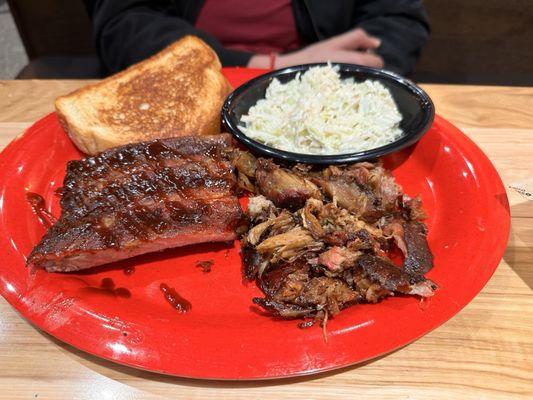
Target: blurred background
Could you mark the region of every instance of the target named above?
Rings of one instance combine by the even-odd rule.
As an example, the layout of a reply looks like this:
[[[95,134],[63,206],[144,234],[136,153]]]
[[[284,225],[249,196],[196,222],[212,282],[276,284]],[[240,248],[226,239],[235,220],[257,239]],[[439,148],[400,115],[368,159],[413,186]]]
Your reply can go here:
[[[15,24],[10,12],[6,0],[0,0],[0,79],[10,79],[15,77],[22,68],[24,66],[28,63],[28,58]]]
[[[432,32],[431,37],[411,78],[417,82],[533,86],[533,0],[425,0],[425,6],[430,18]],[[101,76],[99,63],[95,50],[90,22],[82,0],[0,0],[0,79],[63,78],[97,78]]]

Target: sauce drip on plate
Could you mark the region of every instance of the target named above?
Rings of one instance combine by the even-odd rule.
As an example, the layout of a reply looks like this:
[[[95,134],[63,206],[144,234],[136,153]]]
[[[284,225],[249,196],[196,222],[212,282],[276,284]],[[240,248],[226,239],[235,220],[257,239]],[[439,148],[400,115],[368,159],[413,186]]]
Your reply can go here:
[[[196,262],[196,266],[202,269],[204,273],[208,273],[211,272],[211,267],[212,267],[214,263],[212,259],[208,259],[210,260],[200,261],[198,261]]]
[[[160,288],[164,295],[167,302],[171,304],[177,311],[181,313],[185,313],[191,310],[192,304],[187,300],[178,294],[176,290],[170,287],[164,283],[161,283]]]
[[[26,198],[31,207],[33,212],[37,217],[39,221],[44,227],[49,228],[57,222],[57,219],[46,209],[45,200],[41,195],[31,192],[26,193]]]

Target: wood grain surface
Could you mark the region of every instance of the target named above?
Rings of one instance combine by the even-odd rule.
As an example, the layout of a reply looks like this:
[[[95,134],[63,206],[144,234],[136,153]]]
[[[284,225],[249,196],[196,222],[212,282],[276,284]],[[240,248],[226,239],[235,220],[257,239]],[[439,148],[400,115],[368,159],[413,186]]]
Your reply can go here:
[[[0,298],[0,399],[143,399],[147,398],[240,399],[407,399],[533,399],[533,204],[509,188],[508,193],[511,206],[512,228],[507,250],[494,276],[484,289],[466,308],[444,325],[410,345],[391,354],[364,364],[314,376],[271,381],[239,382],[201,381],[164,376],[120,366],[83,353],[50,337],[32,326],[17,314],[4,300]],[[422,85],[434,100],[438,113],[456,124],[481,147],[497,168],[506,186],[533,175],[533,88],[432,85]],[[86,84],[82,81],[0,81],[0,148],[4,146],[31,123],[52,110],[54,97]]]

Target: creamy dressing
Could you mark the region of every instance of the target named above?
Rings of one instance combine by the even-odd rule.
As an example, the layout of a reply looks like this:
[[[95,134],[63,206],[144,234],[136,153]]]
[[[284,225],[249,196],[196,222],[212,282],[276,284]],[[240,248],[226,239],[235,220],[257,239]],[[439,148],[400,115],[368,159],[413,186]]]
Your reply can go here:
[[[378,81],[367,80],[359,83],[351,79],[341,79],[338,68],[329,66],[313,67],[303,74],[284,84],[275,78],[267,88],[265,98],[258,101],[241,120],[241,130],[249,137],[274,148],[299,153],[324,155],[352,153],[367,150],[385,145],[395,141],[403,134],[399,127],[402,117],[388,89]]]

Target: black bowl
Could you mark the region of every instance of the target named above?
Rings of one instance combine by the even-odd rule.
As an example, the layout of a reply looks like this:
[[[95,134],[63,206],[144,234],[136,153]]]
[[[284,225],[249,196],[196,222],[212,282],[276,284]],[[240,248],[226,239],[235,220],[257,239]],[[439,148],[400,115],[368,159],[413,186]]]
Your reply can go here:
[[[430,128],[434,118],[434,106],[430,98],[424,91],[409,80],[389,71],[349,64],[331,64],[338,67],[342,78],[352,78],[359,82],[369,79],[376,80],[380,82],[389,89],[396,103],[403,118],[399,126],[404,133],[402,137],[387,145],[361,152],[333,155],[314,155],[290,152],[281,150],[268,146],[246,136],[239,128],[240,118],[260,99],[264,98],[266,89],[273,79],[277,78],[280,82],[285,83],[295,78],[296,74],[303,73],[312,67],[328,65],[325,63],[319,63],[295,66],[273,71],[257,77],[239,87],[228,96],[222,108],[222,121],[227,131],[231,133],[241,142],[256,152],[262,155],[287,161],[315,164],[335,164],[355,162],[372,159],[394,152],[413,144]]]

